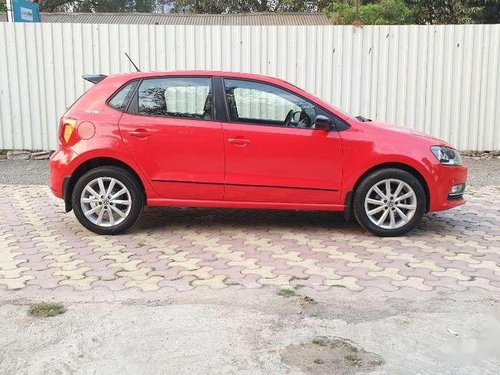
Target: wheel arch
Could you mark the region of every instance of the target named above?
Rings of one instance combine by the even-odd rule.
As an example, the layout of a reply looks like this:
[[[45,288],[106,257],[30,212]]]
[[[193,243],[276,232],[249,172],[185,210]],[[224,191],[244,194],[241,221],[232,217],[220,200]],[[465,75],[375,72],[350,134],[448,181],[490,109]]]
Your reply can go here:
[[[148,201],[147,200],[146,192],[144,184],[138,173],[130,166],[122,161],[111,157],[95,157],[97,158],[88,159],[77,167],[65,183],[64,190],[64,199],[66,212],[72,211],[72,205],[71,198],[74,187],[79,178],[89,171],[95,168],[105,166],[113,166],[121,168],[128,172],[136,179],[139,184],[144,197],[144,202]]]
[[[351,211],[352,207],[352,200],[355,192],[362,181],[369,175],[377,171],[385,169],[393,168],[402,170],[407,172],[413,175],[421,184],[424,190],[426,199],[426,212],[428,212],[430,208],[430,192],[428,184],[426,180],[422,174],[418,170],[413,167],[403,163],[393,162],[388,162],[386,163],[382,163],[372,167],[359,176],[354,184],[350,194],[347,194],[347,196],[350,201],[345,204]],[[345,215],[349,218],[350,212]]]

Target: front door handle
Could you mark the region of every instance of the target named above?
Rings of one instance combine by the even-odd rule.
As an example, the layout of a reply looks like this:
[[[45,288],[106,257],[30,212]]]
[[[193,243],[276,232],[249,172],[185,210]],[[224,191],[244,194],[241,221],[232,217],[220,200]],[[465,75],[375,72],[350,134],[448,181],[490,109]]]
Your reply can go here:
[[[228,138],[228,142],[240,147],[243,147],[247,146],[250,142],[250,140],[244,138],[240,138],[239,137],[235,138]]]
[[[140,138],[146,138],[150,136],[151,135],[146,129],[140,128],[132,131],[128,131],[129,135]]]

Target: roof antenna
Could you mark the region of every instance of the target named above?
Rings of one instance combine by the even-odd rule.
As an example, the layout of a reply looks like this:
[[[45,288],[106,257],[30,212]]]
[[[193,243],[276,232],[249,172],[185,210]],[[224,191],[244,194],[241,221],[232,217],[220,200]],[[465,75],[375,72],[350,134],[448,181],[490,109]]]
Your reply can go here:
[[[135,68],[137,72],[140,72],[140,70],[132,60],[128,54],[127,53],[126,51],[125,54],[128,59]]]

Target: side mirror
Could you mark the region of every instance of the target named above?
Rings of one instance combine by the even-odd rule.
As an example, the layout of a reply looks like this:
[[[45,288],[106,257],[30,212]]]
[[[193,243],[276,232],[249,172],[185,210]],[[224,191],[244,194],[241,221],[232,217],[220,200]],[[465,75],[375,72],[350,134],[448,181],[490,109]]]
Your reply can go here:
[[[314,121],[314,129],[329,131],[331,130],[331,120],[327,117],[323,115],[317,115]]]

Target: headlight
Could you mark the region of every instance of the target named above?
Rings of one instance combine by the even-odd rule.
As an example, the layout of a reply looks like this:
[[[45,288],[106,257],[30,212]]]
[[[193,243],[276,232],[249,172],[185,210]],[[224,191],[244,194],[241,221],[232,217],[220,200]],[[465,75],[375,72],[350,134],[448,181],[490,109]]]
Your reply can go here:
[[[453,166],[454,165],[462,165],[462,161],[459,152],[449,147],[443,146],[432,146],[431,151],[441,164]]]

